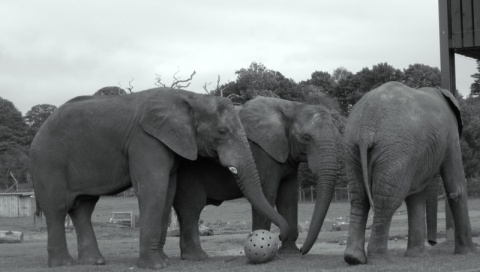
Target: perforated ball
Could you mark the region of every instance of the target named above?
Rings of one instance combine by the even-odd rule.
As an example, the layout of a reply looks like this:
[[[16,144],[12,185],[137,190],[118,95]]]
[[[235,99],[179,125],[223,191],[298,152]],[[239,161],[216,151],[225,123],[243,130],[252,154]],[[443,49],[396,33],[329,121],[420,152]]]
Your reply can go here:
[[[276,255],[278,251],[278,247],[279,243],[278,239],[275,235],[270,232],[266,230],[257,230],[250,233],[247,237],[244,244],[244,251],[246,255],[250,262],[255,263],[262,263],[267,262],[273,259]]]

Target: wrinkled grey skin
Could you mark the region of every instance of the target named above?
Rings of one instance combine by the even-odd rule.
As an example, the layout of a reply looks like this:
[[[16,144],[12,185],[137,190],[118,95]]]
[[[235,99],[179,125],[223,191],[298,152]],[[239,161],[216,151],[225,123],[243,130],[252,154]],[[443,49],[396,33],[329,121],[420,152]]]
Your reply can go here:
[[[336,180],[335,137],[338,133],[332,122],[331,114],[323,107],[303,104],[274,98],[257,97],[244,105],[238,113],[245,129],[260,177],[264,194],[268,200],[288,222],[290,230],[286,240],[282,244],[280,253],[300,253],[295,243],[298,237],[298,193],[297,170],[300,162],[308,162],[309,167],[318,177],[316,191],[318,196],[308,236],[301,250],[303,254],[307,253],[316,239],[330,204]],[[193,162],[183,162],[180,166],[177,190],[174,203],[180,225],[181,259],[200,260],[207,258],[207,254],[202,250],[199,238],[198,223],[201,211],[206,204],[219,205],[224,201],[239,198],[243,196],[229,171],[213,160],[204,159]],[[253,229],[270,229],[270,220],[253,208]]]
[[[398,82],[389,82],[368,93],[354,106],[346,124],[345,135],[345,163],[351,196],[351,203],[349,235],[344,256],[345,261],[350,264],[362,264],[367,263],[364,246],[365,240],[365,227],[370,207],[374,213],[372,229],[368,245],[368,263],[377,260],[389,260],[387,249],[388,235],[392,216],[404,199],[407,203],[409,232],[406,256],[424,256],[426,193],[426,188],[437,174],[441,174],[455,221],[455,254],[473,253],[477,249],[472,241],[470,220],[468,215],[467,196],[459,141],[462,125],[459,108],[456,100],[448,91],[435,88],[412,89]]]
[[[78,97],[69,101],[52,114],[39,130],[31,145],[31,165],[37,201],[46,218],[48,233],[48,266],[72,265],[74,261],[68,251],[65,237],[64,218],[69,213],[75,227],[78,243],[78,262],[82,264],[104,264],[105,261],[98,248],[90,217],[100,196],[118,193],[134,185],[138,193],[140,215],[140,247],[137,265],[143,268],[159,269],[165,266],[166,255],[160,247],[162,230],[166,229],[175,191],[178,164],[184,159],[195,160],[197,156],[215,158],[224,166],[236,168],[235,179],[247,199],[266,216],[281,227],[280,239],[286,240],[288,226],[284,219],[271,207],[261,192],[261,185],[244,130],[231,102],[227,99],[165,88],[158,88],[123,96],[90,96]]]

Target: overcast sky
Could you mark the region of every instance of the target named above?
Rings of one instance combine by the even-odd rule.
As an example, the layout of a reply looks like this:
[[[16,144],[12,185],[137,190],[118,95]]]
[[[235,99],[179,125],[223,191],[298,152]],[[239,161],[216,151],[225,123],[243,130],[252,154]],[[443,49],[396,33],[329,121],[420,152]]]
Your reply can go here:
[[[91,94],[105,86],[128,87],[128,82],[133,78],[133,92],[155,87],[155,74],[160,74],[165,83],[170,84],[174,73],[180,71],[178,75],[185,79],[195,70],[197,74],[188,90],[202,92],[204,83],[212,81],[212,90],[219,74],[223,83],[236,80],[235,71],[249,66],[252,61],[263,63],[267,68],[278,71],[297,82],[308,79],[315,70],[331,72],[336,68],[342,66],[354,73],[384,61],[398,69],[407,68],[409,64],[420,63],[439,68],[438,0],[337,0],[333,1],[321,0],[271,1],[249,0],[236,1],[218,0],[195,0],[77,1],[44,1],[2,0],[0,4],[0,97],[11,100],[24,115],[34,105],[46,103],[58,106],[74,96]],[[464,96],[470,92],[471,75],[476,72],[476,61],[456,54],[457,72],[457,87]]]

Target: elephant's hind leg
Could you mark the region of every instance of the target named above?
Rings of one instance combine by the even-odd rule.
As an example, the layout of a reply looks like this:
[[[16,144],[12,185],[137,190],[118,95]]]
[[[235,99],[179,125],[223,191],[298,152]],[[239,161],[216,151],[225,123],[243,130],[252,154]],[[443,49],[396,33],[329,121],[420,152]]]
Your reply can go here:
[[[475,252],[478,250],[472,240],[471,225],[468,213],[468,197],[467,195],[465,178],[460,151],[456,151],[449,152],[441,168],[441,174],[451,210],[453,216],[455,228],[455,247],[454,254],[465,254]],[[456,150],[460,148],[457,146]]]
[[[405,199],[407,207],[408,213],[408,241],[407,250],[404,256],[411,257],[420,257],[425,255],[425,232],[426,228],[425,223],[425,212],[426,204],[425,200],[426,194],[425,190],[423,191],[409,196]]]
[[[43,211],[46,219],[48,236],[48,267],[67,266],[74,265],[75,263],[74,259],[71,256],[68,251],[66,240],[65,231],[65,218],[67,213],[66,209],[56,210],[49,209]]]
[[[350,219],[348,232],[347,247],[344,253],[344,261],[351,265],[366,264],[367,260],[365,252],[365,235],[366,227],[370,206],[365,189],[362,183],[359,179],[354,177],[355,178],[350,178],[349,186],[350,190],[351,200]],[[361,173],[356,175],[361,177]]]
[[[192,173],[179,172],[178,188],[173,205],[177,214],[180,226],[180,239],[181,259],[198,261],[207,259],[208,257],[207,253],[202,249],[199,236],[200,236],[198,225],[201,213],[207,202],[207,195],[206,191],[198,177],[190,174]]]
[[[68,211],[74,225],[77,234],[78,256],[78,260],[80,264],[88,264],[101,265],[105,264],[105,261],[99,250],[91,221],[91,216],[99,197],[80,197],[75,200],[74,208]]]

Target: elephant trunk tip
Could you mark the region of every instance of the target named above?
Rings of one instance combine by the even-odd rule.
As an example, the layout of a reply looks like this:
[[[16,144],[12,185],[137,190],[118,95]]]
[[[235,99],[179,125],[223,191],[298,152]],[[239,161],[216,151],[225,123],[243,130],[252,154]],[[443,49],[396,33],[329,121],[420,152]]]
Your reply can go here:
[[[310,250],[310,248],[306,249],[306,248],[302,246],[300,249],[300,253],[303,255],[306,255]]]

